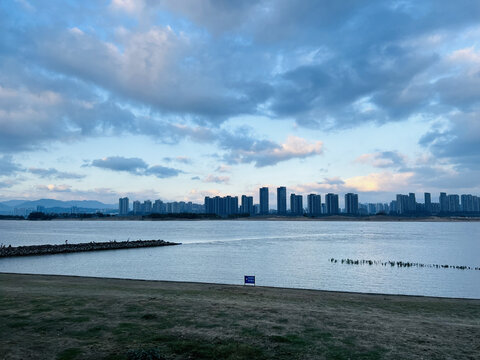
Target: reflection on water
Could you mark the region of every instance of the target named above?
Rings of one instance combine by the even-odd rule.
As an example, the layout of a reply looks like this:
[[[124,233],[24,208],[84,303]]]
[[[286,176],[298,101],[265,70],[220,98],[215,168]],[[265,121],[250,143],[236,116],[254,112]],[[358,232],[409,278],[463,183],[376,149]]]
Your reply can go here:
[[[245,274],[257,275],[257,285],[366,292],[480,298],[480,271],[463,271],[454,269],[378,267],[374,266],[345,266],[331,262],[330,258],[361,259],[436,264],[454,264],[480,267],[480,240],[478,236],[480,223],[383,222],[379,223],[359,222],[267,221],[56,221],[47,222],[0,221],[0,244],[10,245],[53,244],[97,241],[147,239],[161,239],[169,241],[182,242],[183,246],[18,258],[0,259],[0,272],[13,272],[75,275],[241,284]]]

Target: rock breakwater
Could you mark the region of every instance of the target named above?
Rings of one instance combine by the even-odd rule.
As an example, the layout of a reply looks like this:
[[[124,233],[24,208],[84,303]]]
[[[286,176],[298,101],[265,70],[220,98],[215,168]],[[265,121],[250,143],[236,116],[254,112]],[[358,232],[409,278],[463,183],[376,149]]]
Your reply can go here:
[[[115,241],[105,242],[96,242],[72,244],[67,243],[58,245],[52,245],[48,244],[44,245],[20,246],[16,247],[2,245],[0,248],[0,257],[32,256],[35,255],[45,255],[80,252],[94,251],[111,250],[126,249],[152,247],[180,245],[180,243],[169,242],[162,240],[137,240],[135,241],[123,241],[119,242]]]

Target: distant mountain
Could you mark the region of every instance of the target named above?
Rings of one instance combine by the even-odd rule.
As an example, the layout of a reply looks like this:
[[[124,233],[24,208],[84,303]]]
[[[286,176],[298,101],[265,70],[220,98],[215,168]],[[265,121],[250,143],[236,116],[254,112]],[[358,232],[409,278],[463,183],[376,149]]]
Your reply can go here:
[[[13,208],[6,205],[2,203],[0,203],[0,214],[4,215],[5,214],[10,214],[12,212]]]
[[[46,208],[70,208],[74,206],[79,208],[94,209],[114,209],[118,207],[118,205],[110,204],[105,204],[101,202],[93,200],[81,200],[63,201],[51,199],[39,199],[41,200],[29,201],[24,201],[12,200],[1,203],[0,204],[5,205],[11,210],[15,207],[18,208],[32,208],[34,209],[38,206],[42,206]]]
[[[10,200],[8,201],[0,202],[0,204],[2,204],[12,208],[17,206],[17,205],[22,203],[26,201],[24,200]]]

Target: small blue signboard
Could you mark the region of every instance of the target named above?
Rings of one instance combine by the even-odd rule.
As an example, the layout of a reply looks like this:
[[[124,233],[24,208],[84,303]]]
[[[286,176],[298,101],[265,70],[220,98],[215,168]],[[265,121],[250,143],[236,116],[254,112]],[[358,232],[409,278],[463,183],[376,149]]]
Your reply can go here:
[[[249,276],[245,275],[244,278],[244,284],[251,284],[255,285],[255,276]]]

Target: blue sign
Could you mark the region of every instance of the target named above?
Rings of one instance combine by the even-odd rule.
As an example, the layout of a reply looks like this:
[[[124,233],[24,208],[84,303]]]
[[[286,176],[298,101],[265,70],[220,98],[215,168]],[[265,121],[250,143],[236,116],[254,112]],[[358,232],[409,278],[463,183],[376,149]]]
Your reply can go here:
[[[244,276],[244,284],[251,284],[255,285],[255,276]]]

